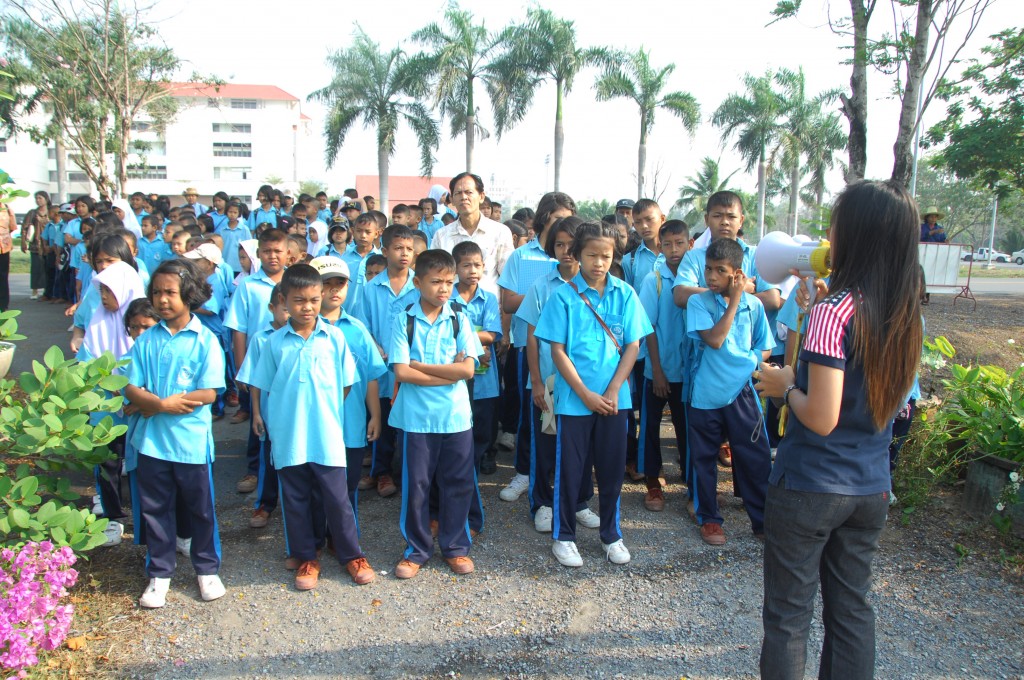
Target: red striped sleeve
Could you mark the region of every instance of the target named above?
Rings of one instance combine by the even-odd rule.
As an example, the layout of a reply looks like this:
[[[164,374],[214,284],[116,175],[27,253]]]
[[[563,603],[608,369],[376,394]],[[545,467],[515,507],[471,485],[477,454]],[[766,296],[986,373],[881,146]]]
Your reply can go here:
[[[838,299],[828,299],[814,306],[811,313],[803,349],[808,352],[845,361],[844,341],[846,328],[854,313],[854,298],[852,292],[848,292]]]

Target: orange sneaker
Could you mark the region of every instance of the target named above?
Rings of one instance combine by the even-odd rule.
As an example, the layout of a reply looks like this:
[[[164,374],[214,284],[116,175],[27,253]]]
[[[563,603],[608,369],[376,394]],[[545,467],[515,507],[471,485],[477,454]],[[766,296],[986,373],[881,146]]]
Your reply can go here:
[[[700,526],[702,540],[709,545],[716,546],[723,546],[726,542],[726,537],[721,524],[715,523],[707,522]]]
[[[304,591],[316,588],[318,581],[320,570],[320,563],[316,560],[310,560],[302,563],[297,570],[295,580],[295,586],[297,590]]]
[[[393,495],[397,492],[397,487],[390,475],[380,475],[377,480],[377,491],[380,497],[389,497]]]
[[[649,481],[647,493],[644,500],[644,505],[649,511],[656,512],[660,512],[664,510],[665,501],[664,500],[664,494],[660,484],[656,480],[653,484]]]
[[[361,557],[350,561],[345,565],[348,572],[357,585],[364,585],[372,582],[375,578],[375,572],[365,558]]]

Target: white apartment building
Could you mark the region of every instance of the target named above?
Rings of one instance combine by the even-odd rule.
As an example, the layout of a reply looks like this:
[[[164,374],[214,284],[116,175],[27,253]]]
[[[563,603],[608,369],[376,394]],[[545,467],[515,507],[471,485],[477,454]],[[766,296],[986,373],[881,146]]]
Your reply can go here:
[[[256,190],[270,176],[282,178],[279,188],[297,188],[301,148],[311,133],[310,118],[302,113],[299,99],[274,85],[225,84],[217,88],[200,83],[172,83],[173,95],[179,103],[177,116],[160,135],[147,118],[133,121],[133,141],[146,144],[130,156],[127,192],[141,191],[167,195],[177,204],[185,187],[198,188],[201,202],[208,205],[213,192],[224,191],[251,204]],[[9,139],[0,139],[0,167],[13,177],[18,188],[33,192],[44,189],[57,199],[57,153],[54,145],[35,144],[25,134]],[[95,191],[84,172],[68,160],[65,199]],[[14,204],[15,211],[21,213],[35,205],[28,197]],[[108,171],[113,174],[113,158]]]

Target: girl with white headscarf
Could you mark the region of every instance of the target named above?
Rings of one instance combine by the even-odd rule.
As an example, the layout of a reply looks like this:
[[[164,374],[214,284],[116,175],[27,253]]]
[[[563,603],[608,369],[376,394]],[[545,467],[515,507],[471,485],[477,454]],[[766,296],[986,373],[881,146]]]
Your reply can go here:
[[[327,224],[319,220],[315,220],[309,224],[309,230],[307,236],[307,253],[314,258],[318,257],[327,250],[328,242],[327,236],[328,230]]]
[[[126,199],[121,198],[113,201],[112,205],[115,210],[115,214],[122,220],[124,227],[136,235],[137,239],[143,239],[140,225],[137,217],[131,207],[130,202]]]

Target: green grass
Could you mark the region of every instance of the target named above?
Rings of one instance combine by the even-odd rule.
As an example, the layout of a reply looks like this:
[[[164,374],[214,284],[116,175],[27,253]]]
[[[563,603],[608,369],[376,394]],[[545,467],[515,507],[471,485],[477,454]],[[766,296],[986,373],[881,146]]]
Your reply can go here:
[[[30,255],[21,251],[17,243],[11,253],[10,274],[25,274],[30,272]]]
[[[998,266],[989,270],[984,262],[977,262],[971,271],[972,278],[1024,278],[1024,269],[1016,269],[1002,268]],[[968,266],[961,265],[959,274],[962,278],[968,276]]]

